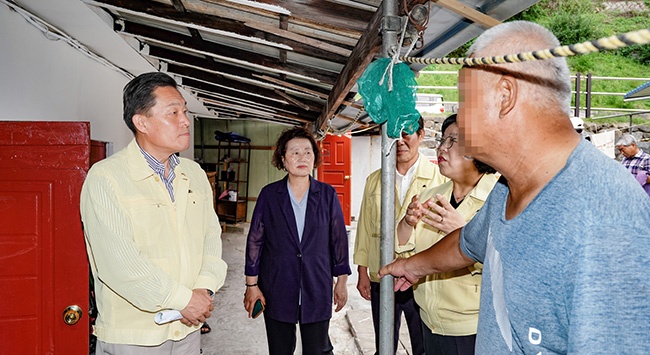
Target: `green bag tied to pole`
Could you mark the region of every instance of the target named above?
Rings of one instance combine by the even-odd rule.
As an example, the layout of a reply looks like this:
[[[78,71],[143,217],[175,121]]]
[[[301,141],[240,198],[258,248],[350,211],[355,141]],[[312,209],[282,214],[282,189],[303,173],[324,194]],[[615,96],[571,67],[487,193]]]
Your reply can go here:
[[[365,110],[376,124],[387,122],[387,134],[390,138],[399,139],[403,131],[410,135],[417,131],[420,114],[415,108],[417,85],[413,71],[404,63],[398,63],[393,66],[392,71],[393,88],[389,91],[390,73],[385,72],[390,63],[390,58],[380,58],[369,65],[357,82],[360,94],[364,101]]]

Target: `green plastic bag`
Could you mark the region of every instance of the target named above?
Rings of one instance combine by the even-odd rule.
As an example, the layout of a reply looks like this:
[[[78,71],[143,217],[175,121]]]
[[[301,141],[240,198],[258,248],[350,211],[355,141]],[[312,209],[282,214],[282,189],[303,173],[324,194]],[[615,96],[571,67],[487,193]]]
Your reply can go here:
[[[404,63],[398,63],[393,66],[393,88],[389,92],[389,77],[390,73],[386,73],[386,69],[390,63],[390,58],[380,58],[369,65],[357,82],[359,89],[359,93],[363,98],[366,111],[375,123],[380,124],[387,122],[387,133],[389,137],[399,139],[403,131],[410,135],[417,131],[420,114],[415,108],[417,85],[413,71]],[[383,76],[384,79],[380,86]]]

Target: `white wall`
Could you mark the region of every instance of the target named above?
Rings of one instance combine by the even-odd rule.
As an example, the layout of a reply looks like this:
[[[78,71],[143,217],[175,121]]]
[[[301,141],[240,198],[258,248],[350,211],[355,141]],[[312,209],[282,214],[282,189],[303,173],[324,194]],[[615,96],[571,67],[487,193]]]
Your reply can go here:
[[[90,121],[91,139],[113,142],[113,152],[123,148],[132,140],[133,135],[122,120],[122,89],[129,79],[124,75],[105,66],[79,52],[63,41],[51,41],[21,16],[4,5],[0,5],[0,102],[3,108],[0,119],[6,121]],[[37,5],[46,4],[50,6],[57,6],[80,12],[89,26],[84,30],[99,34],[101,30],[112,32],[101,19],[80,1],[58,0],[49,0],[45,2],[36,2]],[[141,63],[129,68],[136,75],[142,72],[157,70],[142,58],[138,56]],[[193,158],[193,148],[180,154],[189,158]],[[187,100],[192,104],[193,99],[182,91]],[[91,44],[86,44],[89,48],[93,48]]]
[[[113,142],[115,151],[127,144],[134,137],[122,121],[121,96],[122,89],[128,80],[125,76],[102,65],[85,56],[62,41],[49,41],[44,35],[15,12],[11,12],[6,6],[0,6],[0,63],[0,97],[3,109],[0,120],[35,121],[91,121],[91,139]]]
[[[352,164],[351,193],[352,197],[351,206],[351,215],[357,220],[360,211],[364,188],[367,176],[374,171],[381,168],[381,136],[360,136],[352,138]]]

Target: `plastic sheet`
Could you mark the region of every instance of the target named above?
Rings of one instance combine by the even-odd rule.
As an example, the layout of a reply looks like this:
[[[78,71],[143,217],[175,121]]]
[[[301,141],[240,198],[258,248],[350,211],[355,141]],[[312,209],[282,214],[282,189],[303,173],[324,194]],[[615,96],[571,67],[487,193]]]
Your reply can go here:
[[[396,63],[392,69],[392,90],[390,90],[390,73],[385,72],[390,63],[390,58],[380,58],[369,65],[357,82],[359,89],[359,93],[363,98],[366,111],[375,123],[382,124],[386,122],[388,136],[395,139],[401,138],[402,131],[413,135],[417,130],[420,113],[415,109],[417,85],[413,71],[404,63]]]

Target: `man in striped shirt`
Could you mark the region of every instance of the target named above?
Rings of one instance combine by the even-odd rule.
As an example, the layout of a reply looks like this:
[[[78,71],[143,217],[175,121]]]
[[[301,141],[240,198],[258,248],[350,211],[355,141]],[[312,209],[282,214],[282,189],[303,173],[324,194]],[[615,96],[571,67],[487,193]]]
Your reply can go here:
[[[625,133],[616,143],[616,147],[624,157],[621,162],[632,174],[642,186],[650,197],[650,155],[639,148],[636,141],[635,137]]]

